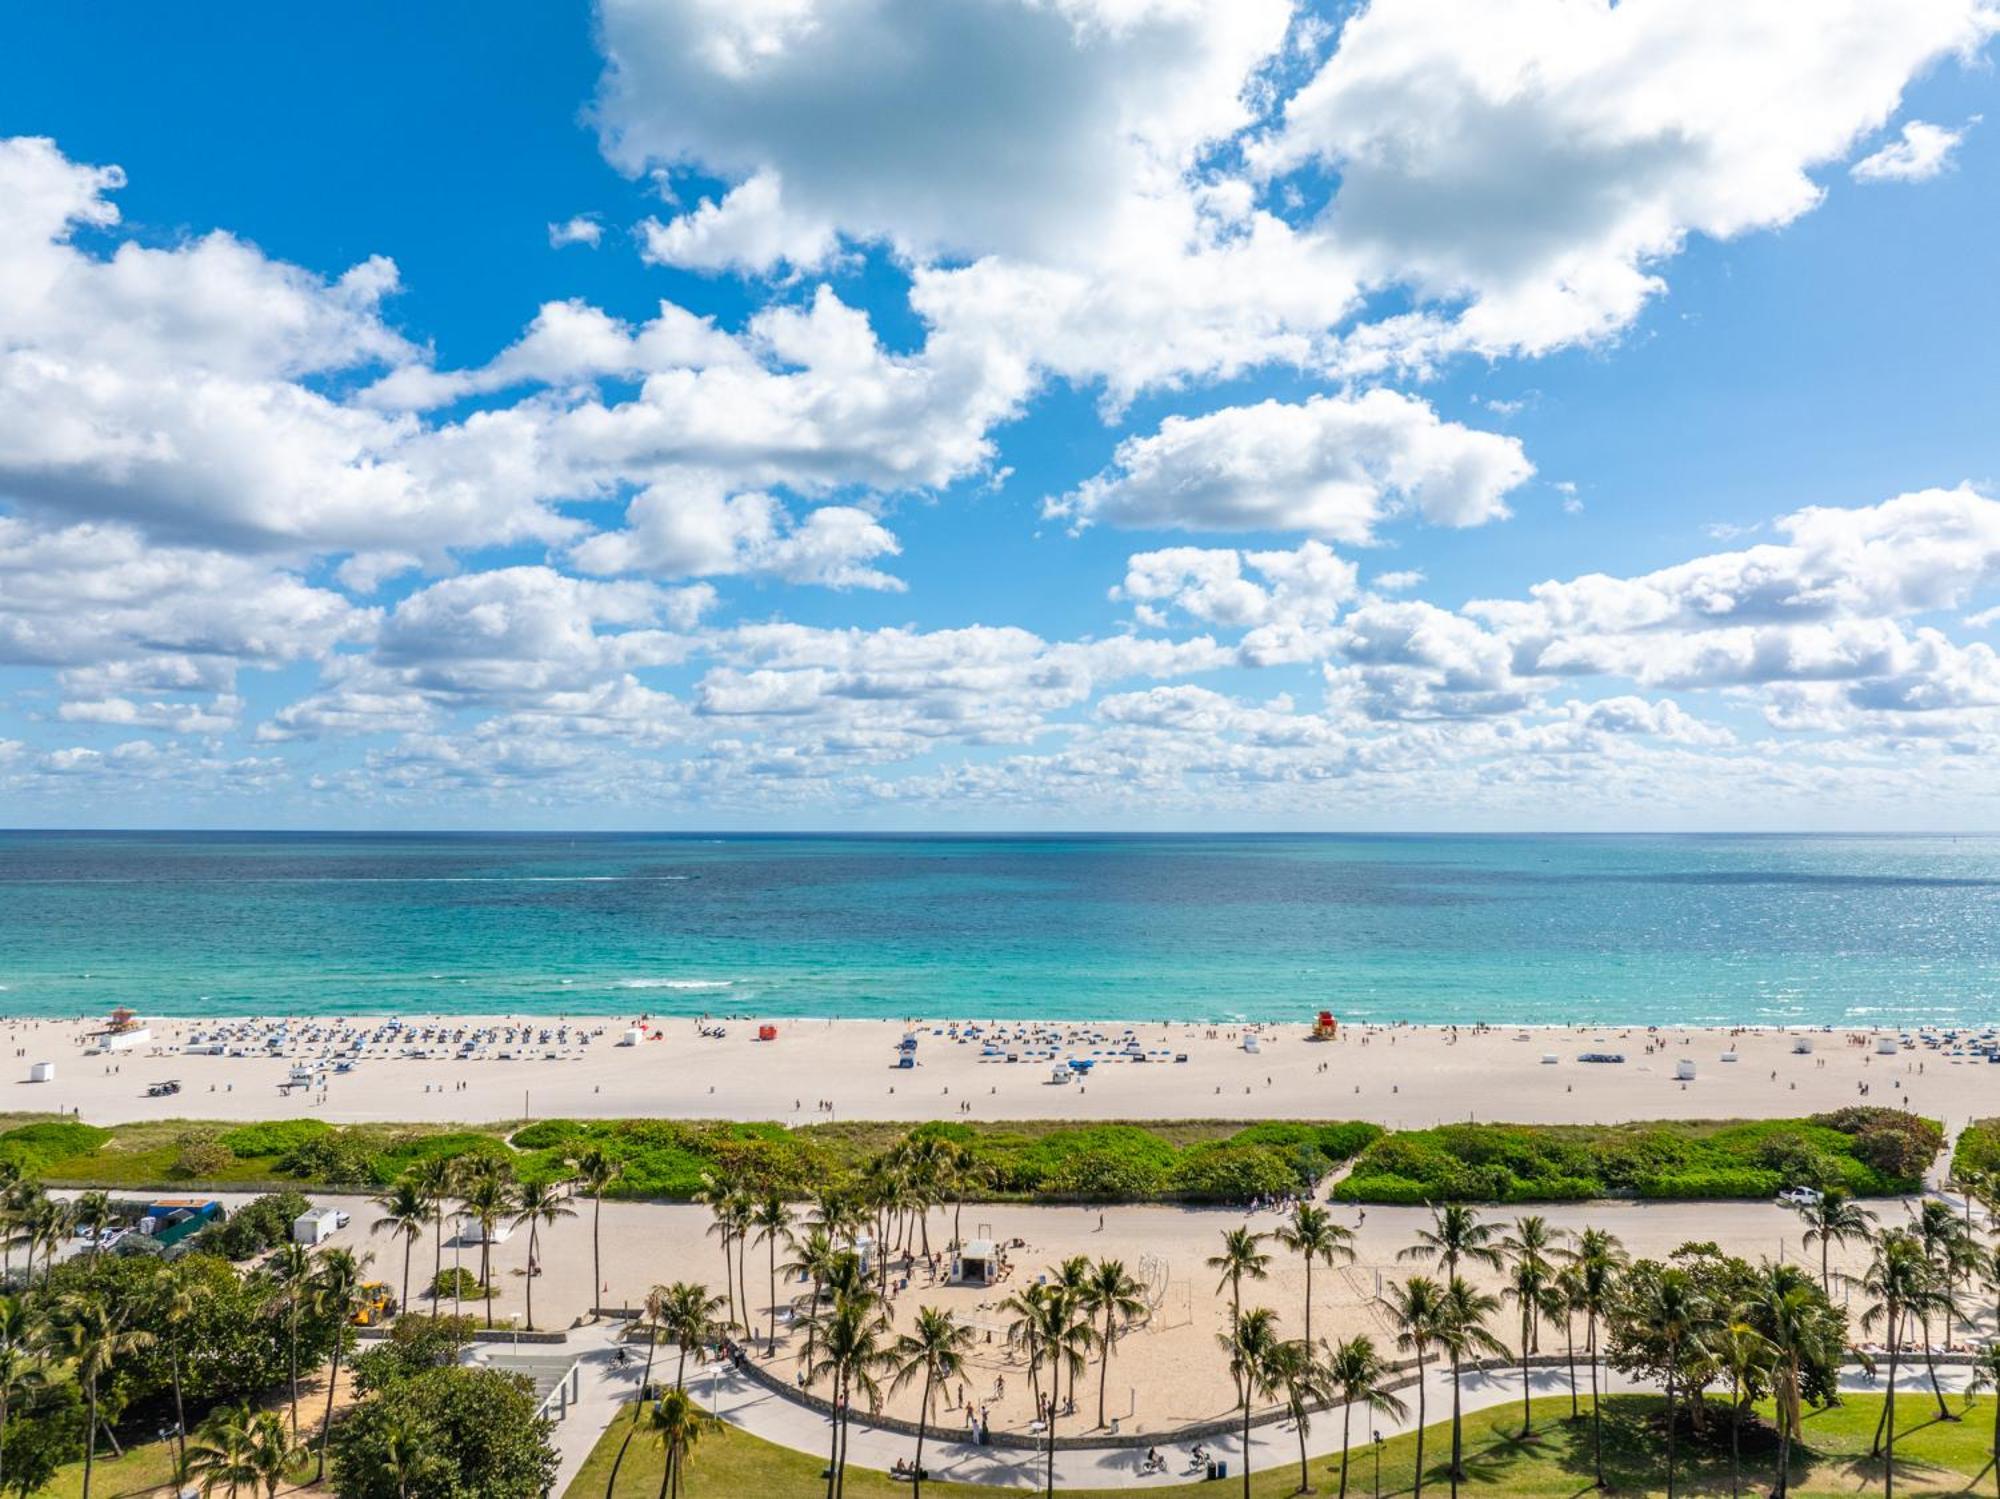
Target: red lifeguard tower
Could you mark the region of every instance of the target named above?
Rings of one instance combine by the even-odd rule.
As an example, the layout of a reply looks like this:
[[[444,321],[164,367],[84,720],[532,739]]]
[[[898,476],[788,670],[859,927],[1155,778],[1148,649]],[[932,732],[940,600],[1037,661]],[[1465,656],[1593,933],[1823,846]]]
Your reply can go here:
[[[1320,1010],[1312,1028],[1311,1039],[1321,1041],[1334,1040],[1337,1036],[1338,1023],[1330,1010]]]

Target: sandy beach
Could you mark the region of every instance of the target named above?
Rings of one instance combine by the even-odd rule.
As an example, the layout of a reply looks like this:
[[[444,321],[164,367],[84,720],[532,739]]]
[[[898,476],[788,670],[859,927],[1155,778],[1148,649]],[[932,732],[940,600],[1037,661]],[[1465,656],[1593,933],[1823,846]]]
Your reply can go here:
[[[1179,1024],[1053,1022],[1057,1057],[1100,1055],[1087,1077],[1057,1084],[1039,1047],[1007,1041],[1002,1057],[982,1055],[984,1039],[953,1039],[949,1022],[746,1020],[704,1025],[688,1018],[572,1017],[567,1047],[554,1041],[554,1017],[405,1017],[405,1034],[430,1024],[449,1032],[529,1033],[526,1043],[497,1042],[462,1060],[447,1045],[415,1058],[401,1040],[343,1051],[380,1022],[356,1017],[292,1022],[150,1019],[153,1044],[109,1056],[89,1054],[96,1022],[0,1021],[0,1112],[70,1112],[103,1124],[165,1118],[256,1119],[308,1115],[334,1122],[433,1122],[639,1116],[780,1121],[971,1119],[1358,1118],[1407,1129],[1466,1119],[1536,1123],[1791,1116],[1858,1103],[1911,1107],[1954,1128],[1997,1109],[2000,1066],[1921,1045],[1878,1056],[1874,1033],[1827,1031],[1356,1027],[1317,1043],[1306,1025],[1261,1027],[1249,1052],[1244,1030]],[[248,1041],[286,1030],[287,1047],[248,1055],[187,1055],[182,1046],[232,1026]],[[916,1036],[916,1066],[897,1068],[897,1043]],[[1136,1063],[1121,1056],[1126,1030],[1152,1059]],[[53,1081],[29,1082],[33,1062],[55,1062]],[[150,1098],[149,1085],[177,1079],[179,1094]],[[1622,1054],[1620,1063],[1579,1062],[1586,1051]],[[311,1085],[286,1090],[296,1067],[312,1072]],[[631,1027],[647,1036],[635,1046],[617,1044]],[[1695,1064],[1692,1082],[1675,1077],[1682,1060]],[[757,1040],[760,1023],[776,1026],[775,1040]],[[335,1056],[352,1056],[352,1071],[335,1071]]]
[[[1021,1429],[1033,1418],[1025,1366],[1006,1346],[1007,1318],[997,1303],[1065,1257],[1116,1258],[1157,1289],[1157,1305],[1145,1323],[1119,1340],[1108,1383],[1107,1414],[1147,1428],[1162,1428],[1225,1414],[1234,1395],[1214,1343],[1228,1316],[1228,1299],[1204,1264],[1225,1229],[1246,1225],[1262,1233],[1278,1227],[1279,1213],[1163,1206],[1054,1207],[1002,1204],[965,1209],[964,1231],[1025,1242],[1011,1251],[1012,1279],[988,1290],[932,1284],[920,1267],[904,1290],[891,1278],[892,1312],[904,1327],[922,1304],[949,1308],[977,1331],[965,1390],[998,1427]],[[1713,1240],[1730,1253],[1818,1264],[1801,1249],[1798,1218],[1772,1203],[1594,1203],[1490,1212],[1502,1224],[1523,1211],[1538,1211],[1558,1230],[1595,1226],[1615,1232],[1634,1256],[1662,1256],[1689,1240]],[[604,1302],[635,1305],[653,1283],[699,1280],[721,1295],[725,1270],[706,1210],[697,1206],[611,1202],[603,1208]],[[1429,1216],[1422,1209],[1333,1207],[1337,1220],[1356,1231],[1355,1264],[1314,1270],[1314,1338],[1368,1333],[1393,1356],[1393,1328],[1376,1301],[1380,1285],[1424,1269],[1397,1258]],[[534,1302],[538,1327],[565,1327],[586,1314],[591,1303],[591,1206],[579,1200],[576,1216],[544,1230]],[[314,1192],[314,1201],[346,1208],[352,1220],[328,1242],[374,1254],[370,1274],[401,1285],[403,1245],[369,1228],[378,1212],[365,1197]],[[1274,1308],[1288,1332],[1300,1331],[1304,1278],[1297,1258],[1271,1243],[1269,1279],[1245,1285],[1246,1304]],[[520,1231],[494,1249],[497,1317],[519,1323],[524,1309],[526,1234]],[[770,1300],[767,1253],[755,1244],[745,1258],[756,1355],[762,1360]],[[786,1309],[804,1289],[779,1277],[779,1347],[770,1367],[786,1380],[798,1374],[797,1339],[786,1329]],[[1081,1432],[1095,1423],[1097,1370],[1094,1359],[1065,1430]],[[428,1234],[413,1249],[412,1284],[421,1286],[429,1277],[436,1250]],[[477,1247],[446,1241],[442,1263],[477,1269]],[[1858,1271],[1867,1261],[1864,1246],[1835,1249],[1833,1268]],[[1885,1200],[1868,1204],[1886,1224],[1903,1220],[1904,1204]],[[932,1242],[941,1248],[950,1235],[949,1212],[931,1215]],[[1515,1322],[1504,1312],[1493,1319],[1494,1332],[1513,1345]],[[885,1408],[913,1417],[915,1395],[907,1392]],[[1471,1266],[1469,1276],[1497,1292],[1499,1275]],[[1543,1330],[1542,1351],[1560,1352],[1563,1336]],[[1973,1307],[1981,1326],[1991,1328],[1991,1309]]]

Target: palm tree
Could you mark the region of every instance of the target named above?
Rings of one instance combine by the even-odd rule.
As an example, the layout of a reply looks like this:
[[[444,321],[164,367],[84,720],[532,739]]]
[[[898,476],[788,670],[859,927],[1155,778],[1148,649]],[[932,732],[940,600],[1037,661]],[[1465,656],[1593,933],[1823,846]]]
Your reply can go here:
[[[322,1251],[311,1292],[312,1310],[327,1321],[336,1329],[318,1452],[316,1483],[324,1479],[335,1394],[344,1346],[348,1336],[348,1329],[361,1304],[364,1272],[373,1255],[357,1258],[345,1248]]]
[[[1463,1482],[1461,1373],[1464,1361],[1490,1355],[1505,1357],[1505,1345],[1486,1328],[1486,1319],[1499,1309],[1499,1299],[1475,1288],[1461,1276],[1453,1275],[1445,1288],[1443,1320],[1437,1341],[1451,1359],[1452,1395],[1452,1454],[1450,1476],[1452,1493],[1456,1496],[1458,1483]]]
[[[675,1389],[683,1389],[686,1349],[703,1343],[714,1326],[714,1314],[722,1309],[722,1299],[710,1296],[704,1284],[677,1282],[670,1286],[654,1285],[645,1296],[643,1323],[647,1334],[647,1357],[641,1384],[642,1392],[651,1391],[651,1372],[660,1334],[665,1333],[680,1345]],[[621,1465],[635,1435],[645,1406],[635,1403],[632,1421],[614,1459],[607,1482],[606,1499],[612,1499]]]
[[[1990,1341],[1980,1347],[1974,1357],[1972,1365],[1972,1377],[1967,1393],[1975,1393],[1989,1389],[1995,1390],[1993,1436],[1991,1450],[1996,1487],[1996,1494],[2000,1494],[2000,1341]]]
[[[31,1279],[34,1254],[39,1249],[44,1256],[43,1283],[46,1288],[52,1274],[56,1253],[74,1230],[71,1204],[38,1192],[27,1203],[23,1214],[29,1247],[29,1271]]]
[[[1501,1248],[1492,1242],[1498,1227],[1481,1223],[1476,1209],[1465,1204],[1450,1203],[1433,1208],[1434,1226],[1417,1232],[1417,1243],[1399,1252],[1398,1259],[1425,1263],[1440,1260],[1446,1280],[1456,1274],[1461,1264],[1469,1261],[1498,1271],[1504,1262]]]
[[[298,1356],[301,1319],[307,1306],[314,1269],[311,1253],[303,1245],[288,1243],[281,1246],[263,1268],[268,1291],[266,1309],[273,1315],[281,1316],[286,1324],[288,1348],[291,1433],[295,1441],[298,1433],[299,1378]]]
[[[912,1491],[913,1499],[921,1499],[923,1447],[935,1385],[961,1376],[967,1351],[974,1339],[973,1329],[959,1324],[951,1312],[921,1306],[911,1331],[898,1337],[890,1352],[891,1394],[920,1377],[922,1382]]]
[[[1349,1441],[1352,1409],[1357,1405],[1370,1412],[1382,1412],[1400,1420],[1406,1413],[1405,1403],[1385,1386],[1391,1371],[1367,1335],[1358,1335],[1335,1347],[1326,1365],[1328,1382],[1340,1395],[1343,1411],[1340,1484],[1339,1499],[1346,1499],[1348,1475]]]
[[[210,1413],[196,1434],[196,1441],[180,1457],[177,1471],[179,1482],[195,1484],[204,1497],[220,1488],[226,1488],[232,1499],[246,1486],[254,1495],[262,1477],[255,1455],[254,1427],[258,1416],[248,1404],[237,1406],[220,1406]]]
[[[431,1284],[434,1292],[442,1273],[442,1247],[445,1239],[444,1218],[447,1206],[458,1184],[454,1158],[430,1155],[417,1160],[405,1174],[414,1189],[428,1204],[433,1221],[434,1271]],[[434,1295],[433,1312],[441,1312],[441,1307]]]
[[[409,1499],[410,1492],[437,1468],[439,1462],[422,1430],[401,1411],[389,1412],[379,1429],[381,1442],[380,1459],[384,1472],[396,1484],[398,1499]]]
[[[828,1499],[839,1499],[843,1493],[846,1458],[845,1434],[853,1401],[861,1395],[875,1402],[881,1394],[877,1376],[887,1358],[882,1343],[888,1324],[871,1295],[840,1296],[818,1331],[815,1346],[817,1355],[809,1367],[808,1383],[824,1378],[831,1379],[833,1395],[832,1448],[828,1479]]]
[[[1065,1329],[1065,1345],[1072,1353],[1086,1350],[1097,1342],[1089,1299],[1089,1288],[1095,1269],[1087,1256],[1068,1257],[1050,1272],[1050,1282],[1066,1300],[1071,1323],[1082,1322],[1081,1332],[1073,1325]],[[1074,1383],[1084,1367],[1072,1357],[1067,1361],[1070,1373],[1070,1405],[1074,1407]],[[1051,1394],[1058,1399],[1062,1397],[1060,1369]]]
[[[8,1416],[13,1402],[46,1379],[46,1364],[39,1351],[45,1328],[41,1320],[23,1298],[0,1294],[0,1492],[5,1488],[5,1441]]]
[[[491,1255],[493,1238],[501,1221],[514,1210],[514,1195],[511,1189],[511,1168],[496,1158],[481,1156],[469,1160],[459,1184],[459,1198],[464,1215],[476,1224],[480,1231],[480,1277],[485,1303],[485,1321],[489,1330],[493,1325],[493,1285]]]
[[[93,1294],[71,1292],[59,1298],[52,1324],[52,1346],[69,1365],[86,1393],[87,1416],[82,1499],[90,1499],[98,1422],[98,1396],[101,1381],[122,1359],[153,1344],[152,1333],[125,1327],[121,1313],[114,1311],[106,1299]]]
[[[1869,1301],[1861,1322],[1864,1329],[1883,1324],[1888,1351],[1888,1375],[1883,1416],[1872,1455],[1885,1454],[1885,1499],[1893,1494],[1896,1378],[1901,1348],[1901,1337],[1907,1319],[1933,1304],[1935,1272],[1920,1243],[1904,1230],[1886,1230],[1878,1240],[1875,1255],[1861,1285]]]
[[[589,1146],[571,1160],[575,1184],[592,1198],[593,1206],[592,1237],[593,1262],[592,1305],[593,1318],[606,1293],[606,1287],[602,1277],[600,1237],[602,1203],[605,1192],[624,1172],[624,1165],[614,1159],[599,1146]]]
[[[1731,1381],[1731,1497],[1735,1499],[1740,1491],[1740,1431],[1743,1405],[1756,1375],[1768,1369],[1772,1358],[1772,1346],[1748,1323],[1739,1320],[1728,1323],[1710,1342],[1710,1353],[1717,1366],[1729,1374]]]
[[[1397,1348],[1414,1353],[1417,1373],[1418,1410],[1414,1488],[1415,1499],[1421,1499],[1424,1477],[1423,1460],[1427,1420],[1424,1366],[1429,1350],[1439,1340],[1446,1318],[1444,1290],[1428,1276],[1413,1276],[1384,1300],[1384,1307],[1397,1326]]]
[[[178,1459],[185,1463],[187,1451],[181,1356],[186,1332],[200,1306],[202,1283],[181,1269],[179,1264],[156,1264],[148,1290],[146,1316],[167,1348],[176,1416],[175,1433]]]
[[[658,1326],[677,1344],[678,1352],[675,1387],[684,1388],[685,1360],[689,1349],[701,1347],[715,1331],[717,1317],[724,1309],[723,1299],[710,1294],[706,1286],[699,1283],[677,1282],[667,1288],[658,1310]]]
[[[664,1471],[658,1499],[679,1499],[686,1466],[701,1438],[711,1432],[720,1433],[721,1423],[700,1410],[699,1406],[685,1391],[677,1389],[666,1393],[653,1407],[650,1429],[660,1443],[664,1453]]]
[[[406,1173],[396,1180],[385,1194],[372,1200],[382,1213],[372,1224],[372,1232],[389,1232],[392,1240],[399,1237],[403,1240],[404,1252],[401,1306],[409,1307],[410,1266],[414,1244],[422,1235],[431,1217],[432,1203],[423,1193],[412,1174]]]
[[[1788,1488],[1791,1443],[1800,1429],[1804,1369],[1809,1362],[1828,1371],[1837,1367],[1845,1343],[1846,1315],[1831,1308],[1799,1266],[1763,1264],[1754,1292],[1738,1309],[1738,1318],[1748,1323],[1769,1348],[1769,1370],[1780,1435],[1778,1471],[1774,1494],[1782,1496]]]
[[[1303,1341],[1311,1347],[1312,1272],[1315,1259],[1331,1267],[1336,1262],[1352,1263],[1355,1259],[1353,1231],[1334,1222],[1329,1210],[1309,1202],[1301,1202],[1295,1206],[1292,1216],[1273,1233],[1276,1242],[1303,1257],[1305,1272]]]
[[[529,1231],[528,1257],[526,1271],[526,1319],[528,1332],[534,1331],[532,1296],[534,1281],[540,1272],[539,1255],[539,1229],[545,1225],[552,1227],[559,1221],[577,1216],[561,1185],[552,1181],[523,1181],[516,1188],[516,1208],[513,1224],[516,1229],[526,1225]]]
[[[1244,1278],[1260,1281],[1268,1279],[1270,1256],[1259,1248],[1263,1237],[1243,1227],[1223,1232],[1223,1251],[1206,1259],[1207,1268],[1219,1271],[1218,1294],[1226,1284],[1231,1292],[1231,1326],[1241,1317],[1241,1284]],[[1239,1385],[1239,1397],[1244,1393]]]
[[[1301,1339],[1281,1342],[1271,1350],[1260,1372],[1259,1384],[1266,1394],[1281,1398],[1299,1441],[1300,1479],[1298,1494],[1312,1493],[1306,1445],[1312,1411],[1327,1402],[1332,1382],[1326,1365],[1314,1355],[1311,1346]],[[1246,1441],[1246,1478],[1248,1466]]]
[[[1126,1271],[1121,1260],[1100,1259],[1094,1266],[1083,1288],[1084,1304],[1090,1313],[1103,1319],[1098,1338],[1100,1353],[1100,1380],[1097,1427],[1104,1428],[1108,1367],[1118,1337],[1126,1327],[1146,1310],[1141,1287]]]
[[[708,1233],[719,1239],[725,1266],[725,1292],[729,1325],[738,1325],[736,1310],[735,1273],[731,1250],[740,1228],[742,1214],[743,1188],[734,1176],[719,1172],[702,1174],[702,1188],[694,1194],[694,1200],[710,1208],[711,1221]]]
[[[1262,1281],[1268,1278],[1271,1255],[1259,1249],[1263,1236],[1244,1228],[1226,1230],[1223,1235],[1223,1250],[1205,1261],[1207,1268],[1218,1271],[1220,1276],[1217,1285],[1218,1294],[1225,1285],[1231,1290],[1232,1323],[1241,1315],[1241,1284],[1244,1279]]]
[[[780,1267],[788,1277],[800,1276],[809,1280],[812,1288],[808,1302],[808,1316],[816,1313],[822,1289],[838,1256],[845,1252],[837,1247],[834,1236],[823,1224],[815,1222],[802,1239],[796,1236],[789,1240],[792,1256]]]
[[[1683,1354],[1702,1350],[1704,1337],[1712,1317],[1712,1310],[1684,1269],[1669,1268],[1643,1282],[1638,1298],[1629,1308],[1635,1324],[1666,1346],[1667,1496],[1672,1499],[1676,1482],[1677,1379]]]
[[[197,1481],[201,1495],[209,1495],[223,1486],[233,1498],[241,1488],[255,1494],[261,1487],[268,1499],[274,1499],[278,1487],[302,1454],[288,1436],[283,1423],[275,1412],[257,1412],[247,1405],[215,1409],[199,1430],[196,1443],[182,1458],[179,1469],[182,1481]]]
[[[1050,1364],[1047,1434],[1045,1492],[1053,1495],[1053,1468],[1062,1374],[1066,1365],[1073,1381],[1085,1365],[1084,1354],[1094,1337],[1089,1311],[1075,1285],[1056,1282],[1035,1285],[1002,1305],[1017,1318],[1008,1331],[1009,1342],[1029,1351],[1031,1382],[1039,1401],[1042,1393],[1037,1368],[1040,1357],[1047,1357]]]
[[[1793,1203],[1794,1208],[1806,1225],[1801,1241],[1808,1252],[1817,1244],[1820,1250],[1822,1292],[1830,1297],[1830,1249],[1834,1244],[1844,1245],[1851,1241],[1866,1241],[1870,1236],[1876,1215],[1862,1207],[1843,1189],[1836,1187],[1829,1189],[1815,1201]]]
[[[1006,1331],[1007,1345],[1022,1350],[1028,1369],[1032,1391],[1039,1406],[1041,1397],[1040,1375],[1045,1317],[1042,1304],[1051,1293],[1047,1286],[1036,1283],[1001,1300],[998,1310],[1010,1318]]]
[[[1542,1216],[1529,1214],[1517,1220],[1514,1231],[1501,1245],[1510,1263],[1508,1281],[1503,1294],[1517,1305],[1520,1316],[1520,1359],[1523,1382],[1523,1440],[1533,1435],[1528,1357],[1537,1350],[1539,1321],[1559,1315],[1561,1305],[1554,1283],[1554,1267],[1550,1258],[1557,1240]]]
[[[1941,1314],[1948,1340],[1952,1318],[1958,1310],[1955,1288],[1975,1271],[1983,1254],[1972,1232],[1945,1202],[1933,1199],[1921,1204],[1914,1231],[1936,1275],[1933,1302],[1918,1315],[1927,1372],[1939,1410],[1939,1420],[1957,1420],[1947,1407],[1939,1386],[1928,1318],[1933,1311]]]
[[[767,1246],[770,1303],[768,1311],[767,1357],[775,1357],[776,1277],[777,1267],[776,1254],[779,1241],[787,1237],[794,1221],[793,1211],[781,1195],[771,1192],[758,1199],[752,1207],[747,1220],[748,1226],[756,1231],[756,1238]],[[746,1321],[748,1311],[746,1290]]]
[[[1602,1464],[1601,1415],[1599,1392],[1599,1355],[1597,1331],[1612,1309],[1626,1256],[1618,1240],[1607,1232],[1586,1227],[1577,1237],[1574,1248],[1569,1251],[1576,1274],[1575,1303],[1586,1317],[1586,1351],[1590,1367],[1592,1390],[1592,1452],[1595,1483],[1599,1489],[1606,1487]]]
[[[1266,1308],[1253,1308],[1234,1317],[1230,1332],[1216,1336],[1218,1343],[1229,1358],[1230,1371],[1239,1393],[1242,1437],[1242,1474],[1244,1499],[1249,1499],[1251,1470],[1250,1441],[1252,1400],[1256,1394],[1270,1392],[1275,1351],[1281,1343],[1276,1331],[1277,1314]]]

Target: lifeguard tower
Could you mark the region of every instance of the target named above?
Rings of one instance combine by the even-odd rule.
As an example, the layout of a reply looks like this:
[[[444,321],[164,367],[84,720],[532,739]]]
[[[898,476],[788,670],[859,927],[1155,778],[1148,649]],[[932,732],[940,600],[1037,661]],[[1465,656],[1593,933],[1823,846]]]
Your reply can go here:
[[[112,1011],[103,1028],[90,1034],[91,1050],[101,1054],[137,1049],[152,1044],[151,1030],[133,1010],[120,1006]]]
[[[1322,1010],[1318,1013],[1311,1032],[1311,1039],[1318,1041],[1329,1041],[1337,1038],[1338,1022],[1330,1010]]]

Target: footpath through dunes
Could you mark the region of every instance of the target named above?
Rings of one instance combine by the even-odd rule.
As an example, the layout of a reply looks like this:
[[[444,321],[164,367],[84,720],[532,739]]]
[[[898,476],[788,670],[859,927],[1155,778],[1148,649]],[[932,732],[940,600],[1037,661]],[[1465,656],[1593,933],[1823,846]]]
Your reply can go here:
[[[1500,1029],[1343,1026],[1334,1041],[1313,1042],[1307,1024],[1241,1029],[1179,1023],[1129,1026],[1145,1062],[1126,1059],[1125,1023],[1044,1022],[1051,1044],[987,1043],[940,1022],[743,1019],[703,1026],[690,1019],[583,1019],[566,1044],[495,1046],[461,1057],[452,1045],[415,1057],[401,1041],[364,1045],[357,1052],[306,1038],[336,1022],[246,1021],[244,1055],[188,1054],[185,1045],[216,1032],[218,1021],[152,1020],[150,1044],[112,1056],[90,1054],[101,1025],[15,1019],[0,1023],[0,1043],[18,1055],[0,1069],[0,1113],[63,1112],[102,1124],[193,1117],[254,1121],[278,1113],[343,1122],[469,1123],[530,1118],[695,1118],[773,1121],[979,1119],[1366,1119],[1396,1129],[1468,1120],[1590,1124],[1646,1119],[1754,1119],[1822,1113],[1857,1103],[1903,1107],[1950,1124],[1991,1112],[2000,1067],[1946,1045],[1877,1053],[1886,1033],[1601,1028]],[[553,1016],[433,1017],[444,1028],[556,1030]],[[1094,1060],[1086,1075],[1053,1081],[1055,1062]],[[906,1035],[917,1039],[911,1067],[899,1066]],[[52,1081],[32,1081],[36,1062],[54,1063]],[[1584,1055],[1622,1056],[1619,1062],[1582,1062]],[[282,1031],[280,1050],[259,1042]],[[648,1039],[621,1046],[629,1029]]]

